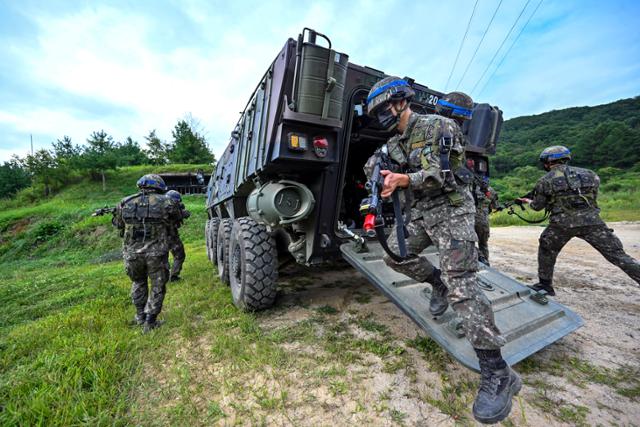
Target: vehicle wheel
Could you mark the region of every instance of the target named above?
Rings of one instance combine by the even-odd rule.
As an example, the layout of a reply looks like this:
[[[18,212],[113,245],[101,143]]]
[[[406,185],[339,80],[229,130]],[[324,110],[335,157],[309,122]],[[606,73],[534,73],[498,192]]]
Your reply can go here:
[[[216,263],[220,280],[225,284],[229,284],[229,246],[231,230],[233,222],[231,218],[224,218],[220,222],[216,239]]]
[[[206,252],[208,258],[213,265],[217,265],[217,235],[220,222],[220,218],[212,218],[207,221],[205,228]]]
[[[264,309],[272,306],[275,301],[277,290],[276,282],[278,273],[277,266],[278,255],[275,240],[267,231],[265,226],[248,217],[243,217],[234,221],[230,241],[230,259],[229,278],[234,303],[238,308],[249,311]]]

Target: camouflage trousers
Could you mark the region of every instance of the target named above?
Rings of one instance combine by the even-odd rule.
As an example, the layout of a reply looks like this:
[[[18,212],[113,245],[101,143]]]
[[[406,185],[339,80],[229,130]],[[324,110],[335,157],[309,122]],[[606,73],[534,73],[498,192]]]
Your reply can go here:
[[[479,260],[488,264],[489,260],[489,253],[488,240],[490,236],[490,231],[489,220],[486,214],[482,213],[483,214],[476,213],[475,218],[475,231],[478,238],[478,242]]]
[[[186,257],[184,246],[179,236],[173,236],[169,238],[169,246],[170,252],[173,257],[173,261],[171,267],[170,277],[179,276],[182,269],[182,266]]]
[[[154,256],[149,256],[140,254],[135,257],[129,258],[125,258],[125,267],[127,274],[132,281],[131,298],[138,312],[144,311],[146,314],[157,315],[160,313],[166,292],[166,284],[169,278],[168,259],[168,255]],[[149,294],[148,277],[151,283],[151,290]]]
[[[412,220],[408,226],[407,251],[412,254],[418,254],[433,243],[438,248],[440,255],[441,278],[449,291],[447,299],[461,321],[465,335],[474,348],[489,350],[498,349],[506,343],[495,323],[492,309],[488,300],[477,284],[476,272],[478,267],[476,244],[477,237],[474,231],[474,214],[465,214],[451,217],[430,227],[422,219]],[[393,269],[419,282],[433,283],[434,267],[423,255],[403,262],[396,262],[385,253],[384,262]],[[388,244],[392,251],[399,253],[395,227],[388,239]]]
[[[567,242],[574,237],[582,238],[592,246],[610,262],[623,270],[627,275],[640,284],[640,263],[626,253],[621,242],[611,229],[604,224],[568,228],[557,225],[550,225],[544,230],[539,239],[538,262],[539,279],[552,281],[555,263],[558,255]]]

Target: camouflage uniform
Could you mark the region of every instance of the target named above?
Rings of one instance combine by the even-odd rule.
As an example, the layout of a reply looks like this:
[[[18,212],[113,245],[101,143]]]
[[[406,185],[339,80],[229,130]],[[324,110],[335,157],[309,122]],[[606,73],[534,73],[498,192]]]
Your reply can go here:
[[[190,216],[191,214],[187,209],[186,211],[184,204],[179,204],[181,220],[169,228],[168,239],[169,250],[173,257],[173,262],[171,266],[170,278],[175,279],[179,277],[186,255],[183,243],[180,238],[179,233],[179,228],[182,224],[182,221]]]
[[[494,189],[483,182],[481,177],[476,176],[472,188],[472,192],[476,208],[475,219],[475,230],[478,237],[479,260],[489,265],[489,254],[488,241],[490,234],[489,215],[492,209],[497,209],[498,196]]]
[[[539,278],[551,284],[556,259],[560,251],[571,238],[578,237],[588,242],[610,262],[619,267],[634,280],[640,284],[640,263],[625,253],[622,243],[600,218],[597,197],[600,179],[593,171],[562,164],[552,166],[550,171],[537,182],[534,192],[534,197],[530,205],[535,210],[546,209],[550,211],[550,224],[543,232],[539,239],[538,264]]]
[[[125,198],[118,204],[112,223],[121,230],[121,234],[124,238],[123,245],[123,254],[126,272],[132,281],[131,297],[138,312],[152,315],[154,319],[160,313],[166,290],[166,283],[169,277],[168,258],[168,238],[169,228],[179,220],[180,216],[177,204],[162,194],[142,192]],[[151,280],[151,295],[148,289],[147,278]]]
[[[489,301],[478,286],[476,276],[477,266],[476,234],[474,230],[474,219],[475,209],[473,199],[467,186],[446,180],[441,171],[439,155],[439,143],[445,125],[452,136],[453,144],[449,155],[452,171],[463,164],[464,152],[464,139],[460,128],[453,120],[435,115],[420,115],[412,112],[405,132],[388,140],[387,145],[390,158],[402,166],[408,164],[417,172],[408,173],[413,199],[407,247],[409,253],[418,254],[431,244],[435,244],[440,253],[440,267],[442,271],[442,280],[449,290],[448,301],[461,319],[465,334],[474,348],[488,350],[498,349],[506,343],[494,322],[494,317]],[[398,263],[385,254],[384,260],[387,265],[419,282],[433,282],[434,266],[424,257],[418,257]],[[389,248],[398,253],[397,237],[394,230],[388,240]],[[370,158],[365,167],[365,173],[370,176],[374,160]]]

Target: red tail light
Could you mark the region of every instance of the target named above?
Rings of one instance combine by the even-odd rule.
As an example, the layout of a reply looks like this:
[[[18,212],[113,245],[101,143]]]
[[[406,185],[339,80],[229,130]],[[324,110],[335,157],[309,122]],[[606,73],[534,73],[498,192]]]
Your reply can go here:
[[[315,153],[317,157],[322,158],[326,157],[328,150],[329,144],[326,138],[324,137],[317,136],[313,138],[313,142],[314,152]]]

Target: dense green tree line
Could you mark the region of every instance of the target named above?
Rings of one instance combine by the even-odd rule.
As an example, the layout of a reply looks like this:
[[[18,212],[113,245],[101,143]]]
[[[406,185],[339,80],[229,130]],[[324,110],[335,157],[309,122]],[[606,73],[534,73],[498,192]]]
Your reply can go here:
[[[539,115],[518,117],[504,122],[496,155],[492,159],[493,177],[500,178],[513,174],[517,168],[528,166],[536,166],[539,154],[545,147],[552,145],[564,145],[570,148],[573,154],[572,164],[593,169],[608,167],[627,169],[640,162],[640,96],[594,107],[579,107],[547,112]]]
[[[74,144],[68,135],[52,143],[51,149],[41,149],[22,158],[15,156],[0,166],[0,198],[9,197],[21,189],[30,186],[39,187],[47,195],[80,178],[86,176],[102,181],[103,189],[106,188],[106,171],[120,167],[147,164],[159,165],[173,163],[201,164],[215,162],[215,157],[208,148],[205,138],[197,129],[197,124],[191,119],[178,121],[172,132],[173,140],[167,143],[160,140],[153,129],[145,138],[148,148],[142,149],[139,144],[130,137],[121,142],[117,142],[103,130],[93,132],[83,145]]]

